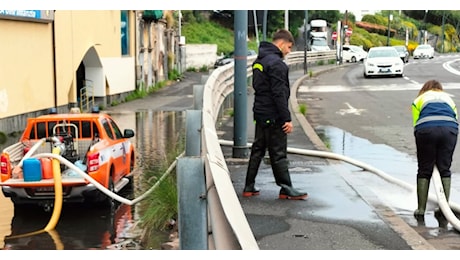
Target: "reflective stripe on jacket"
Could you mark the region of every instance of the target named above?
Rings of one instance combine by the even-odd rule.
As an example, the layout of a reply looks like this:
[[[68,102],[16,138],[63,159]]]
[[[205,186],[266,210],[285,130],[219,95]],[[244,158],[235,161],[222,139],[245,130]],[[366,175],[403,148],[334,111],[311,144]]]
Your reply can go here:
[[[435,126],[450,126],[458,129],[458,117],[457,110],[456,106],[454,102],[448,94],[442,91],[436,91],[432,90],[426,92],[419,96],[413,101],[412,106],[413,125],[415,130],[426,127]]]

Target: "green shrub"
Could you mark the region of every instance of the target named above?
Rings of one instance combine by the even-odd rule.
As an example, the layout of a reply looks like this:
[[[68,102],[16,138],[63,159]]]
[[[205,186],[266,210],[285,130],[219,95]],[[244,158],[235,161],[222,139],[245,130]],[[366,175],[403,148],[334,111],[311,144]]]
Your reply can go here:
[[[181,76],[180,73],[175,69],[168,71],[168,79],[171,80],[175,80],[180,79]]]
[[[299,112],[303,114],[305,117],[307,110],[307,105],[305,104],[299,104]]]

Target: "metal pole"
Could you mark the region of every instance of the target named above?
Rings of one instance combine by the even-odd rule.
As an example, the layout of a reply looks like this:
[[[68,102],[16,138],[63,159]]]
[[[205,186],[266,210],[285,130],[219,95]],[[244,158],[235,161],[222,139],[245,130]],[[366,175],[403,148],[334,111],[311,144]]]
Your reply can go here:
[[[445,16],[445,11],[443,11],[442,22],[442,27],[441,42],[441,53],[444,53],[444,41],[445,37],[444,39],[445,27],[445,20],[446,14]]]
[[[308,42],[307,35],[308,35],[307,33],[308,15],[308,10],[305,10],[304,30],[304,74],[305,76],[308,72],[307,63],[307,46]]]
[[[391,14],[390,12],[392,11],[389,11],[388,16],[388,27],[387,42],[387,46],[390,46],[390,28],[391,18]]]
[[[425,44],[427,43],[426,36],[427,35],[426,32],[426,21],[428,10],[425,10],[425,13],[423,21],[423,43]]]
[[[248,10],[235,10],[234,26],[235,30],[234,35],[235,50],[234,61],[234,137],[233,158],[247,158],[249,150],[247,144],[247,113],[248,115],[247,106],[247,44]]]
[[[288,12],[290,11],[286,10],[285,11],[285,29],[288,30],[289,30],[289,14]]]
[[[259,37],[258,32],[257,13],[256,14],[257,10],[253,10],[253,16],[254,22],[255,34],[257,46],[259,46]]]
[[[183,157],[178,159],[177,168],[178,207],[179,205],[178,219],[180,243],[180,250],[208,250],[208,225],[207,202],[205,198],[206,192],[206,185],[204,168],[204,160],[200,157]]]
[[[267,27],[267,21],[268,11],[266,10],[264,10],[263,23],[263,41],[266,41]]]

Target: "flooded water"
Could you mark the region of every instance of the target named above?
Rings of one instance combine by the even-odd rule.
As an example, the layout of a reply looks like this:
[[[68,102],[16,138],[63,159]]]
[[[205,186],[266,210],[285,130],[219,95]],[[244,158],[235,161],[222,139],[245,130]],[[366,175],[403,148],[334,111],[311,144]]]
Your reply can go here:
[[[15,209],[11,201],[0,193],[0,249],[25,249],[29,250],[48,249],[144,249],[141,240],[142,232],[138,224],[141,215],[149,206],[147,200],[143,200],[132,206],[118,203],[115,209],[100,209],[83,205],[64,205],[56,228],[51,232],[43,232],[44,228],[50,220],[52,212],[46,212],[41,208],[32,207]],[[180,147],[185,132],[185,112],[155,111],[139,111],[135,112],[110,113],[121,129],[133,129],[136,135],[130,140],[135,144],[137,165],[133,188],[123,189],[120,195],[131,200],[142,195],[150,187],[143,187],[146,182],[145,178],[150,178],[159,168],[164,166],[169,157],[168,153]],[[167,242],[168,234],[158,233],[159,237],[149,239],[158,242],[153,245],[149,244],[148,249],[160,249],[161,243]]]
[[[366,196],[374,196],[378,202],[383,203],[413,226],[421,225],[413,218],[413,212],[417,206],[416,184],[417,161],[414,157],[399,151],[387,145],[373,143],[368,140],[355,136],[341,129],[330,126],[320,126],[315,129],[322,140],[329,148],[333,153],[342,155],[352,160],[343,162],[346,168],[350,169],[351,174],[344,174],[344,178],[354,186],[358,190],[363,189]],[[440,224],[434,215],[434,210],[438,207],[436,202],[429,201],[427,205],[427,211],[423,225],[428,228],[432,228],[431,232],[436,233]],[[453,181],[451,192],[451,201],[460,201],[458,193],[456,191],[456,186]],[[431,182],[430,193],[434,193],[433,181]],[[450,223],[447,229],[452,230]],[[354,164],[357,160],[360,164],[358,165]],[[378,171],[370,171],[375,169]]]

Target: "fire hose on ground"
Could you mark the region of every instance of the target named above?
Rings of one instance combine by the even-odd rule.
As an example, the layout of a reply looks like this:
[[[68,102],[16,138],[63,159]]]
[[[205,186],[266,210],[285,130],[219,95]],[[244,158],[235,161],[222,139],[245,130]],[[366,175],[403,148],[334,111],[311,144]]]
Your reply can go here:
[[[131,200],[124,198],[109,190],[91,177],[70,161],[60,155],[60,148],[56,147],[53,148],[52,153],[43,153],[32,155],[47,139],[43,138],[36,143],[24,156],[17,166],[21,168],[24,160],[31,157],[38,158],[52,158],[52,167],[53,171],[55,194],[55,198],[53,212],[48,223],[44,229],[24,234],[9,237],[9,239],[29,236],[48,232],[54,241],[56,236],[55,228],[59,220],[63,204],[62,189],[62,183],[60,165],[62,163],[74,171],[96,187],[105,194],[121,203],[129,205],[133,205],[147,197],[168,175],[175,167],[177,163],[177,160],[174,161],[156,183],[148,190],[143,194],[135,199]],[[183,156],[183,152],[179,157]],[[56,243],[60,245],[63,243]]]
[[[376,168],[369,165],[346,156],[330,152],[295,148],[289,148],[288,146],[287,151],[289,153],[331,159],[342,161],[358,167],[375,174],[389,182],[396,184],[410,191],[416,190],[415,186],[406,183]],[[440,174],[436,166],[434,169],[432,177],[436,195],[429,193],[428,199],[431,201],[438,202],[438,204],[447,221],[458,231],[460,231],[460,221],[453,212],[452,209],[456,212],[460,212],[460,206],[452,202],[447,202],[441,180]],[[223,140],[219,140],[220,145],[230,146],[234,145],[233,141]],[[249,148],[253,143],[248,143]]]

